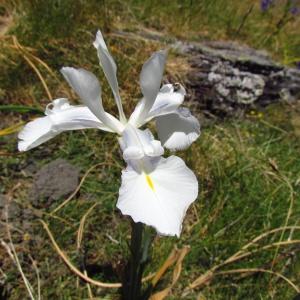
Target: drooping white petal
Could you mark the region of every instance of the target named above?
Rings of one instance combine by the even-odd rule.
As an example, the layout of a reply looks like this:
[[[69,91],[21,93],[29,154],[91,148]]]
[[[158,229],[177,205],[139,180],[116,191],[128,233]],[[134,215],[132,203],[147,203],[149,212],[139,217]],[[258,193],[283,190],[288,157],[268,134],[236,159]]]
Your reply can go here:
[[[77,69],[69,67],[62,67],[61,72],[67,81],[74,90],[78,95],[83,102],[98,119],[109,127],[115,132],[120,133],[123,128],[122,124],[116,119],[112,116],[106,113],[103,108],[101,94],[101,88],[98,80],[94,74],[90,72],[83,69]]]
[[[143,96],[144,96],[139,105],[140,105],[139,109],[136,112],[131,118],[131,124],[140,124],[145,119],[153,104],[156,98],[159,91],[162,79],[167,54],[166,51],[157,51],[146,61],[142,68],[140,76],[140,83],[141,89]]]
[[[119,192],[119,197],[117,206],[123,214],[131,216],[134,222],[141,222],[154,227],[161,235],[180,236],[183,219],[190,204],[197,198],[198,192],[198,183],[195,175],[185,164],[183,160],[176,156],[172,156],[167,158],[158,158],[154,170],[148,174],[141,172],[137,172],[130,164],[122,173],[122,183]]]
[[[173,112],[183,103],[186,92],[183,86],[179,84],[164,84],[160,90],[150,110],[147,115],[144,119],[139,119],[140,123],[139,124],[133,123],[133,120],[137,120],[137,117],[141,112],[143,100],[138,103],[134,111],[130,117],[129,122],[135,126],[139,127],[150,121],[152,118],[163,115],[169,114]]]
[[[119,88],[116,74],[117,72],[117,67],[113,58],[109,52],[100,30],[99,29],[96,35],[96,38],[93,44],[94,46],[97,50],[98,57],[102,68],[111,88],[117,105],[121,121],[125,123],[126,119],[123,109],[120,96],[119,93]]]
[[[143,131],[138,129],[134,127],[130,124],[127,124],[124,131],[122,132],[122,136],[119,140],[121,148],[123,152],[123,157],[125,161],[141,159],[145,156],[155,157],[163,155],[164,151],[163,147],[161,145],[160,141],[155,140],[152,134],[149,129]]]
[[[43,143],[57,135],[56,132],[52,132],[52,123],[48,116],[44,117],[38,118],[32,121],[25,125],[25,126],[20,132],[18,135],[19,140],[18,145],[18,150],[21,151],[26,151],[38,146]]]
[[[54,100],[51,104],[49,104],[45,111],[46,116],[38,118],[30,122],[19,132],[18,137],[19,138],[18,147],[19,151],[27,151],[45,142],[54,137],[63,131],[90,128],[96,128],[107,131],[111,131],[111,129],[107,127],[85,106],[71,106],[66,98],[62,98]]]
[[[163,145],[165,147],[173,151],[186,149],[188,147],[199,137],[200,133],[200,125],[198,120],[193,116],[187,108],[182,107],[177,109],[174,113],[157,117],[156,122],[157,130],[159,138]]]

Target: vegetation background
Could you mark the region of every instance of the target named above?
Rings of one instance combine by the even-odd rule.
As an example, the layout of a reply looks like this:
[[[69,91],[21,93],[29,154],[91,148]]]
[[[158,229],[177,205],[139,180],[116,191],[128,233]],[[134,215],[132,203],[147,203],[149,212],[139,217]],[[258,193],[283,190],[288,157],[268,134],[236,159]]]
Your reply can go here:
[[[75,276],[58,257],[38,219],[41,218],[47,222],[58,243],[74,264],[80,267],[83,255],[89,276],[100,280],[117,282],[124,263],[123,257],[128,255],[129,220],[121,215],[115,207],[120,181],[120,171],[124,165],[118,147],[118,141],[105,133],[93,130],[66,133],[27,153],[18,153],[16,132],[24,123],[38,116],[51,99],[65,96],[78,103],[77,99],[59,73],[61,66],[83,67],[98,75],[102,83],[106,110],[116,112],[112,96],[98,65],[98,59],[92,44],[96,30],[101,28],[117,64],[121,94],[127,115],[131,112],[140,96],[138,81],[141,66],[152,52],[165,47],[165,42],[120,36],[119,31],[135,32],[146,30],[158,33],[167,39],[171,37],[190,41],[213,40],[234,40],[256,48],[268,50],[275,59],[287,65],[299,67],[300,55],[300,11],[300,3],[296,1],[178,0],[89,0],[5,0],[0,2],[0,113],[1,117],[0,138],[0,193],[11,196],[18,205],[34,214],[29,230],[12,223],[11,228],[13,242],[24,272],[36,293],[40,287],[41,299],[118,299],[118,290],[89,287]],[[242,120],[230,119],[203,127],[201,138],[186,152],[178,153],[196,173],[200,183],[199,198],[188,211],[181,239],[167,237],[155,239],[151,265],[146,269],[147,274],[157,271],[175,246],[190,245],[190,250],[184,259],[179,281],[172,287],[167,299],[295,299],[300,285],[299,236],[300,144],[299,140],[300,130],[299,104],[280,103],[262,111],[254,111]],[[53,213],[64,199],[47,208],[34,210],[27,195],[34,178],[23,171],[30,163],[40,167],[57,158],[65,158],[80,169],[84,176],[90,167],[95,166],[85,178],[79,192],[67,205]],[[20,273],[3,245],[7,242],[6,226],[2,219],[0,258],[0,299],[25,299],[28,295]],[[169,56],[165,76],[170,82],[183,81],[187,72],[185,59],[172,51]],[[85,222],[83,238],[80,250],[76,246],[76,237],[81,220],[89,209],[89,215]],[[156,288],[158,291],[171,284],[172,273],[171,267]],[[203,274],[209,275],[203,283],[187,292],[186,287]],[[240,252],[244,246],[259,236],[263,237]],[[37,265],[39,272],[38,280],[35,271]],[[230,259],[238,252],[238,259]]]

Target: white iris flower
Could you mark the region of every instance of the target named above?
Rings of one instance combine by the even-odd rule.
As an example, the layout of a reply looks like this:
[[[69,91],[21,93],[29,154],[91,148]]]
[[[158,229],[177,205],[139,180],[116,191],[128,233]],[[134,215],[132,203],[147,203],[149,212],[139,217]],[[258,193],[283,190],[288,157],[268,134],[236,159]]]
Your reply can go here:
[[[94,44],[97,51],[101,66],[112,90],[119,112],[119,119],[106,112],[102,104],[100,84],[95,75],[88,71],[69,67],[62,68],[61,72],[85,105],[72,106],[65,98],[56,99],[46,107],[45,116],[34,120],[28,123],[19,134],[18,150],[23,151],[31,149],[47,141],[64,131],[88,128],[96,128],[106,131],[117,133],[127,167],[122,172],[122,179],[117,206],[123,214],[131,216],[134,222],[141,222],[154,227],[161,235],[180,235],[183,218],[190,204],[198,197],[198,183],[195,175],[185,164],[181,158],[174,156],[163,158],[164,150],[163,146],[171,150],[184,149],[197,139],[200,133],[200,125],[196,118],[191,115],[188,109],[179,107],[183,102],[185,94],[184,88],[180,85],[165,84],[160,88],[166,57],[166,51],[159,51],[153,54],[143,66],[140,76],[140,84],[143,97],[127,121],[122,106],[116,74],[117,68],[115,63],[107,48],[101,32],[98,30]],[[154,118],[155,120],[160,141],[155,140],[149,129],[144,130],[138,129]]]

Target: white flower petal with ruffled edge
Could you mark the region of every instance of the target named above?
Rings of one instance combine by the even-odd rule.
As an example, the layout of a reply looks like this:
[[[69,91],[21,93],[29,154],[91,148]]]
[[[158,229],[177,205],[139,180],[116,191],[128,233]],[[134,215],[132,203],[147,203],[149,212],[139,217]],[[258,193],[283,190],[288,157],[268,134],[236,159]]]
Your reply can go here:
[[[172,156],[167,158],[156,158],[151,160],[157,160],[156,164],[152,172],[148,174],[141,172],[137,172],[136,169],[129,165],[122,173],[122,183],[119,192],[119,198],[116,206],[121,210],[122,214],[131,216],[134,222],[141,222],[154,227],[161,235],[180,236],[183,220],[187,210],[191,203],[197,198],[198,192],[198,184],[197,179],[193,172],[187,167],[182,159],[176,156]]]
[[[115,118],[109,114],[104,111],[102,103],[101,92],[101,88],[98,80],[94,74],[90,72],[83,69],[77,69],[70,67],[62,67],[61,72],[69,84],[74,90],[83,102],[97,118],[107,126],[111,128],[115,132],[120,133],[123,129],[124,126]]]
[[[122,133],[122,137],[119,138],[119,142],[123,153],[123,157],[125,161],[131,160],[135,160],[143,158],[145,156],[149,156],[154,157],[163,155],[164,151],[160,141],[155,140],[149,128],[143,131],[134,127],[130,124],[127,125]]]
[[[97,50],[98,57],[102,68],[112,90],[118,109],[121,121],[125,124],[126,118],[123,109],[120,96],[119,93],[119,88],[116,74],[117,72],[117,67],[113,58],[109,52],[100,30],[98,30],[96,36],[96,38],[93,44],[94,46]]]
[[[165,84],[167,85],[163,85],[159,92],[151,109],[148,114],[147,118],[147,122],[148,121],[154,117],[162,115],[165,115],[173,112],[183,103],[186,92],[183,86],[179,84]]]
[[[187,108],[183,107],[179,108],[173,113],[167,115],[156,117],[156,124],[158,136],[164,147],[173,151],[178,150],[183,150],[190,146],[200,135],[200,125],[198,120],[193,116]]]
[[[155,117],[172,113],[183,103],[186,92],[182,85],[175,83],[177,84],[167,84],[163,85],[158,94],[154,102],[152,107],[147,115],[144,120],[140,119],[138,120],[143,123],[133,124],[137,127],[143,126],[144,124],[148,122]],[[133,120],[137,120],[137,117],[134,115],[139,115],[141,108],[143,100],[141,100],[137,105],[128,122],[132,124]]]
[[[164,68],[166,60],[167,52],[165,51],[157,51],[146,61],[142,68],[140,76],[140,84],[142,93],[144,97],[143,98],[138,105],[140,107],[134,111],[136,112],[130,117],[131,122],[129,122],[135,126],[143,122],[151,108],[156,98],[159,91],[163,75]]]
[[[45,112],[46,116],[38,118],[26,124],[24,128],[19,132],[18,137],[19,138],[18,147],[19,151],[27,151],[47,141],[64,131],[91,128],[97,128],[106,131],[111,131],[111,129],[107,127],[101,122],[98,119],[86,106],[73,106],[69,104],[68,100],[64,98],[60,98],[55,100],[47,106]]]

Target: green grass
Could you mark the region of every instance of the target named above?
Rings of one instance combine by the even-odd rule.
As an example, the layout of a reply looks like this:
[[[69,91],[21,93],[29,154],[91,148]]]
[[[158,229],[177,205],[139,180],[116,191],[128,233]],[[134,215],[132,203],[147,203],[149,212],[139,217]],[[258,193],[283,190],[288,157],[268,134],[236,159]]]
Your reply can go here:
[[[205,129],[200,139],[188,152],[179,154],[198,175],[200,186],[200,196],[194,206],[189,210],[181,239],[171,238],[157,238],[153,252],[153,261],[148,268],[149,272],[158,269],[175,244],[179,247],[190,244],[191,250],[184,262],[184,266],[180,281],[173,290],[171,299],[180,299],[183,289],[194,279],[232,255],[249,241],[264,232],[285,225],[292,194],[295,202],[287,225],[297,225],[299,221],[299,203],[296,198],[299,193],[300,145],[291,128],[284,124],[276,124],[281,130],[272,128],[258,120],[248,120],[241,122],[231,122]],[[74,163],[84,172],[95,163],[108,161],[113,165],[96,168],[86,179],[79,195],[56,214],[61,220],[44,215],[59,244],[78,266],[81,259],[76,250],[76,234],[81,217],[94,203],[98,203],[86,223],[83,243],[86,253],[88,265],[95,265],[105,273],[95,274],[91,273],[95,278],[118,281],[118,271],[124,263],[124,254],[128,253],[127,244],[129,240],[129,220],[122,217],[115,207],[120,180],[120,167],[123,163],[117,149],[110,155],[108,151],[116,144],[108,135],[92,130],[84,132],[66,133],[43,146],[9,161],[5,159],[1,160],[2,166],[22,165],[27,159],[35,159],[40,166],[58,157],[62,157]],[[39,242],[37,244],[35,235],[22,251],[25,256],[30,253],[37,260],[42,276],[42,294],[47,299],[82,299],[87,296],[87,291],[83,284],[75,289],[76,279],[57,257],[39,223],[33,227]],[[221,276],[216,278],[206,287],[202,288],[202,294],[209,299],[269,299],[272,291],[277,299],[290,299],[295,293],[286,283],[267,274],[254,274],[242,279],[237,276]],[[299,267],[296,263],[299,256],[296,246],[283,246],[278,251],[278,257],[273,270],[284,274],[299,284]],[[221,271],[242,268],[259,268],[270,269],[277,247],[258,253],[222,268]],[[9,179],[3,192],[7,192],[12,182],[22,182],[22,188],[17,193],[17,199],[27,206],[25,183],[29,180],[17,172],[12,172]],[[19,299],[24,292],[21,282],[14,281],[18,276],[15,271],[10,270],[10,281],[14,288],[14,292],[10,299]],[[280,233],[270,235],[261,245],[266,245],[280,240]],[[7,150],[14,151],[15,141],[7,138],[6,143]],[[113,293],[107,290],[99,291],[92,289],[99,297]],[[299,232],[295,231],[291,239],[299,239]],[[196,299],[197,291],[189,295],[190,299]],[[282,240],[288,239],[290,231],[286,231]],[[117,240],[119,245],[110,241],[108,235]],[[44,159],[40,157],[44,151],[50,154]],[[34,281],[34,276],[27,271],[28,276]],[[276,163],[278,170],[273,168]],[[286,264],[290,256],[290,263]]]
[[[224,1],[151,1],[89,1],[88,5],[80,1],[9,1],[4,10],[13,15],[14,20],[1,46],[0,65],[1,105],[19,105],[43,108],[49,101],[37,74],[23,57],[29,57],[40,71],[53,97],[69,96],[74,102],[78,101],[58,72],[61,66],[80,66],[94,72],[100,78],[103,89],[105,109],[116,112],[111,93],[99,67],[95,51],[91,44],[97,28],[105,29],[108,43],[118,65],[118,75],[125,110],[128,116],[140,95],[138,77],[142,64],[154,50],[164,47],[162,43],[116,37],[108,32],[118,29],[136,31],[142,27],[158,30],[164,34],[192,40],[213,39],[231,39],[270,49],[274,56],[285,62],[291,63],[299,57],[298,19],[292,19],[278,32],[271,36],[284,9],[283,4],[264,14],[259,11],[258,1],[230,1],[230,6]],[[182,238],[156,237],[151,262],[147,269],[147,274],[157,270],[175,246],[190,245],[190,251],[185,259],[180,279],[174,287],[168,299],[183,299],[182,294],[188,284],[241,249],[247,243],[264,232],[286,225],[299,227],[300,147],[298,132],[291,121],[298,106],[277,105],[264,112],[263,118],[254,116],[241,120],[232,120],[207,126],[198,141],[187,151],[178,153],[198,176],[200,187],[199,198],[189,210],[185,220]],[[81,218],[93,204],[97,204],[86,220],[82,244],[91,277],[114,282],[118,281],[127,256],[130,231],[130,220],[122,216],[115,207],[120,181],[121,170],[124,165],[116,138],[109,134],[92,130],[65,133],[32,151],[20,154],[16,151],[16,135],[0,136],[0,192],[6,194],[13,191],[13,199],[24,208],[30,206],[27,194],[33,179],[21,171],[31,161],[39,167],[61,156],[80,168],[82,177],[91,166],[101,163],[86,178],[78,194],[53,216],[48,214],[62,203],[63,198],[48,209],[36,213],[29,238],[15,232],[13,236],[24,271],[36,289],[36,278],[29,257],[33,257],[37,263],[41,274],[42,299],[88,299],[87,288],[59,259],[37,218],[41,217],[47,221],[58,243],[78,268],[82,263],[82,255],[76,250],[76,236]],[[252,299],[291,299],[297,294],[286,282],[273,275],[261,273],[240,274],[215,276],[210,282],[186,295],[184,299]],[[263,250],[220,268],[218,272],[246,268],[262,268],[282,274],[300,286],[299,243]],[[27,294],[19,273],[1,246],[0,251],[0,268],[6,274],[12,300],[26,298]],[[170,81],[177,81],[184,77],[184,60],[171,53],[165,74]],[[28,112],[12,110],[0,111],[4,128],[37,116]],[[270,235],[251,249],[281,241],[300,239],[299,231],[286,230],[281,237],[281,231]],[[118,291],[92,288],[93,294],[102,299],[118,299]],[[170,284],[172,272],[168,272],[156,290],[162,289]],[[15,35],[21,45],[28,48],[23,52],[14,47],[11,35]],[[237,34],[243,18],[253,2],[253,10]],[[29,54],[47,63],[53,74]],[[17,243],[19,237],[23,242]]]

